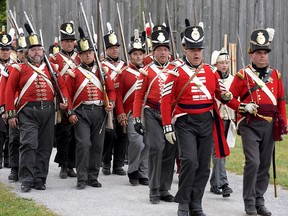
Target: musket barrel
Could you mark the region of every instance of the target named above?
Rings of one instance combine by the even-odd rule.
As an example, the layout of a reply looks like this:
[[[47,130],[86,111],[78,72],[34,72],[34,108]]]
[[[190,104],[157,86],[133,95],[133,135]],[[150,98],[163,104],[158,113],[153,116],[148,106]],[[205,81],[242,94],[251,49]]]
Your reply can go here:
[[[118,20],[119,22],[120,32],[122,43],[122,47],[123,51],[126,64],[128,64],[128,60],[129,62],[128,58],[126,46],[124,35],[122,23],[120,14],[119,5],[120,4],[116,3],[117,9]]]

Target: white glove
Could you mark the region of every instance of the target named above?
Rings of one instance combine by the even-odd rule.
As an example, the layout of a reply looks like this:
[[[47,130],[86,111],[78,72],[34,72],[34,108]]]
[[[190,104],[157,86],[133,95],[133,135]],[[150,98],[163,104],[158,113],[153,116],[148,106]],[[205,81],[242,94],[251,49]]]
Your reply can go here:
[[[255,114],[253,113],[257,112],[257,108],[259,107],[257,104],[253,103],[249,103],[245,105],[244,109],[245,111],[250,113],[251,114]]]
[[[176,136],[174,131],[170,132],[169,132],[165,134],[165,137],[169,143],[174,144],[176,141]]]

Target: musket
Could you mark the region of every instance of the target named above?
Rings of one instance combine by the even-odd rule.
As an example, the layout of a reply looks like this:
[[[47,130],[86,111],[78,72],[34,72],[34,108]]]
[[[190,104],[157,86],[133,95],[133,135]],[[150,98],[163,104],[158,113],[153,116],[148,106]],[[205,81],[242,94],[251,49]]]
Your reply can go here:
[[[124,56],[124,60],[126,64],[127,66],[129,61],[128,59],[128,56],[126,46],[124,35],[122,23],[121,18],[119,7],[119,5],[120,4],[116,3],[118,19],[119,25],[120,33],[122,44],[122,48]]]
[[[98,56],[96,46],[96,42],[92,36],[89,25],[87,20],[86,15],[82,2],[80,2],[80,6],[83,18],[85,23],[89,38],[91,39],[93,46],[93,50],[95,55],[96,61],[96,66],[97,66],[99,71],[99,75],[101,83],[103,90],[104,107],[107,107],[109,104],[109,100],[108,95],[106,89],[105,75],[102,69],[101,63]],[[112,120],[113,119],[109,120],[109,128],[113,128],[113,125]],[[103,123],[104,121],[105,122],[107,117],[105,116],[108,115],[113,112],[109,112],[109,114],[106,112]],[[99,133],[100,135],[102,132],[102,126],[104,123],[101,125],[101,127]]]
[[[53,69],[50,63],[50,62],[45,54],[44,55],[44,60],[47,66],[49,71],[52,78],[52,82],[54,85],[55,90],[56,94],[56,97],[59,103],[66,103],[67,101],[67,99],[65,99],[59,86],[58,83],[57,77],[58,75]],[[39,33],[40,39],[42,43],[43,49],[45,49],[44,43],[42,35],[42,33],[41,29],[39,29]]]
[[[170,34],[172,49],[173,59],[176,60],[177,58],[177,54],[175,42],[174,40],[172,28],[170,18],[170,14],[169,10],[168,1],[166,0],[166,9],[168,21],[168,25],[170,30]]]
[[[65,99],[59,86],[58,83],[57,77],[58,75],[54,70],[51,65],[50,62],[45,54],[44,55],[44,61],[46,64],[48,68],[48,70],[52,79],[52,82],[55,90],[55,94],[57,99],[59,103],[66,103],[67,101],[67,99]],[[24,14],[28,23],[27,25],[27,23],[24,25],[31,29],[31,30],[35,35],[36,33],[36,32],[32,25],[30,20],[25,11],[24,10]],[[40,37],[43,48],[44,50],[44,42],[42,36],[42,32],[40,32]],[[27,28],[26,29],[27,31]]]
[[[273,153],[272,159],[273,171],[273,178],[274,182],[273,180],[274,186],[274,196],[275,198],[279,197],[277,195],[277,181],[276,176],[277,178],[276,173],[276,165],[275,150],[275,146],[274,144]]]
[[[144,11],[142,11],[143,26],[145,33],[145,44],[146,54],[150,53],[149,52],[148,42],[147,38],[147,34],[145,26],[146,26],[145,15]]]
[[[15,18],[11,10],[8,10],[8,18],[12,26],[15,30],[18,36],[19,37],[20,37],[19,28]]]
[[[104,37],[105,33],[104,31],[103,20],[102,11],[101,2],[99,2],[99,19],[101,32],[102,38],[102,46],[104,58],[108,57],[106,55],[106,50]]]
[[[92,29],[93,39],[95,43],[96,45],[97,43],[97,35],[95,31],[95,27],[94,23],[93,16],[91,16],[91,25]],[[100,55],[99,50],[97,50],[98,52],[98,57]]]

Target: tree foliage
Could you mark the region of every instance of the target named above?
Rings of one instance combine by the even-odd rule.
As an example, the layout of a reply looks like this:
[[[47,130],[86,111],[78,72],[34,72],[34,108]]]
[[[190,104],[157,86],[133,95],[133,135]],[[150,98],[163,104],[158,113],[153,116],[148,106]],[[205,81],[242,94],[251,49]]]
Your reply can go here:
[[[2,25],[6,26],[7,25],[6,10],[6,0],[0,0],[0,29]]]

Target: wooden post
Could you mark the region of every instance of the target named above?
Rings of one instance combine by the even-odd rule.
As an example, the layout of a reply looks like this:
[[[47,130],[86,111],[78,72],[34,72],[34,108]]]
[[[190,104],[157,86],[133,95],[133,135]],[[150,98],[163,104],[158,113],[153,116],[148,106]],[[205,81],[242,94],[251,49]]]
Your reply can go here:
[[[234,43],[229,43],[229,52],[231,60],[230,64],[231,74],[234,76],[236,74],[237,70],[237,65],[236,58],[237,60],[236,52],[237,54],[236,49],[236,44]]]

